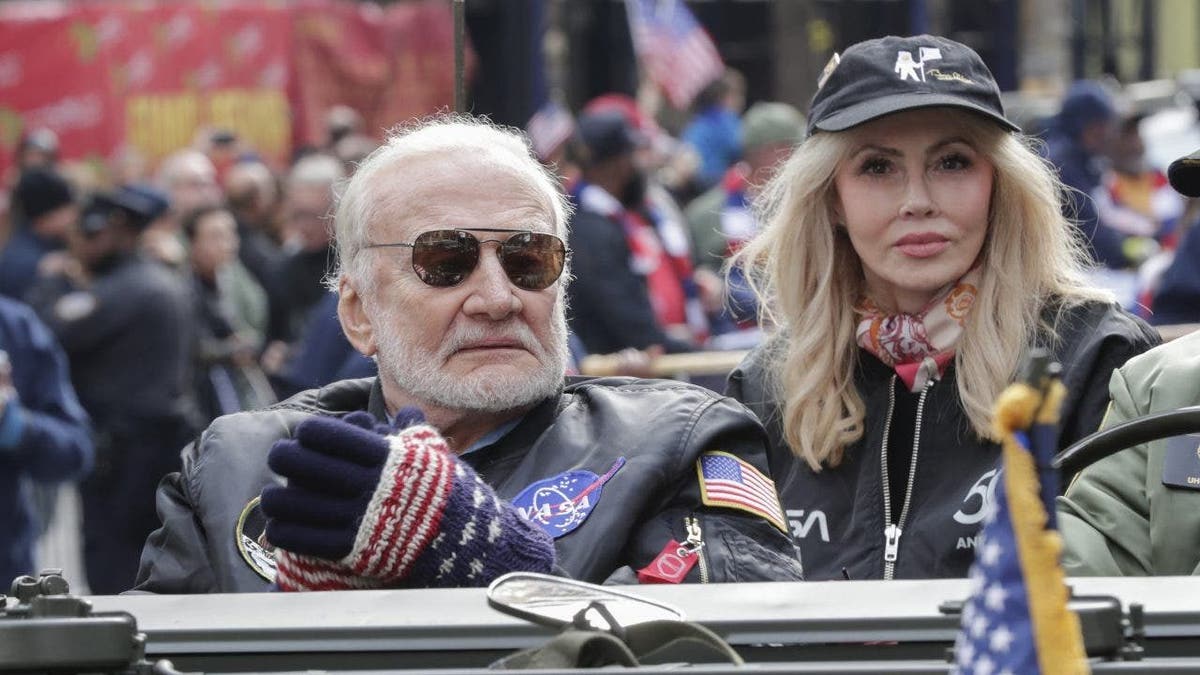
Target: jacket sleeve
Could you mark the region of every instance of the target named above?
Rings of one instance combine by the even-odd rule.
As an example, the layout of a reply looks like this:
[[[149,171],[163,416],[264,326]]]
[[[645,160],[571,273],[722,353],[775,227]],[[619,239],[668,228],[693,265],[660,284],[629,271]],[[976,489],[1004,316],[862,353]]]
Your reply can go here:
[[[689,519],[703,544],[698,562],[688,573],[687,581],[721,582],[788,581],[804,580],[799,554],[786,533],[786,520],[767,470],[765,434],[750,412],[732,399],[711,400],[697,415],[696,422],[683,439],[674,475],[677,490],[663,500],[657,512],[645,520],[631,543],[630,559],[633,569],[620,568],[607,582],[627,583],[636,582],[636,570],[649,565],[662,551],[666,541],[684,543],[689,537]],[[707,452],[738,465],[742,483],[748,484],[748,493],[755,496],[748,505],[737,506],[710,493],[711,487],[702,477],[698,463]],[[761,476],[770,488],[770,493],[757,492],[753,475]]]
[[[1146,575],[1152,574],[1150,529],[1150,511],[1146,493],[1147,445],[1141,445],[1109,456],[1085,468],[1072,483],[1064,496],[1058,498],[1057,509],[1060,529],[1064,542],[1063,568],[1069,575],[1096,576]],[[1139,403],[1147,398],[1131,392],[1122,371],[1113,373],[1110,389],[1112,402],[1103,427],[1108,428],[1145,414]]]
[[[1200,491],[1162,483],[1168,453],[1173,451],[1165,439],[1124,449],[1084,468],[1057,505],[1065,547],[1064,562],[1069,573],[1099,575],[1200,575],[1200,528],[1196,527],[1200,506]],[[1112,403],[1104,424],[1106,428],[1149,414],[1167,411],[1200,403],[1200,332],[1175,340],[1136,359],[1114,373],[1110,388]]]
[[[257,564],[260,559],[240,545],[247,538],[256,541],[266,521],[257,505],[261,488],[272,480],[264,455],[274,440],[290,432],[282,408],[269,411],[238,413],[218,418],[182,451],[182,471],[169,474],[159,483],[155,498],[161,527],[151,533],[144,544],[134,591],[160,593],[264,592],[270,589],[268,564]],[[264,551],[262,559],[269,559],[271,553]]]
[[[45,482],[78,478],[90,471],[93,460],[93,449],[87,416],[77,398],[69,378],[66,358],[48,330],[30,310],[23,310],[17,315],[15,324],[22,327],[12,337],[20,342],[8,346],[13,369],[13,379],[17,394],[8,404],[0,417],[0,453],[13,453],[32,478]]]
[[[162,525],[149,536],[144,547],[136,580],[132,592],[172,594],[216,592],[218,588],[208,557],[209,544],[207,535],[193,506],[193,500],[183,473],[175,472],[163,478],[156,494],[156,506]]]
[[[1062,361],[1065,365],[1064,382],[1070,393],[1069,408],[1064,408],[1059,448],[1065,448],[1098,430],[1103,419],[1108,404],[1110,379],[1115,370],[1121,367],[1130,359],[1161,343],[1158,333],[1142,321],[1115,305],[1105,305],[1098,315],[1091,309],[1084,310],[1090,314],[1064,328],[1069,334],[1064,336],[1064,341],[1073,343]]]

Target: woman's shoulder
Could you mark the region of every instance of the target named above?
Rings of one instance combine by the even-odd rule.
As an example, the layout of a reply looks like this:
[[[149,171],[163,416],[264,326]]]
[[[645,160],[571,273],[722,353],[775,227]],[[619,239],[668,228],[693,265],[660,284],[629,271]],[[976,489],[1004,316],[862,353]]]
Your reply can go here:
[[[1159,335],[1150,325],[1112,301],[1090,299],[1074,300],[1056,297],[1044,304],[1042,317],[1052,327],[1060,342],[1067,344],[1090,339],[1114,340],[1143,345],[1147,348],[1161,343]]]
[[[1087,363],[1102,366],[1107,380],[1107,372],[1124,364],[1127,360],[1160,344],[1162,339],[1151,326],[1113,302],[1098,300],[1086,300],[1075,302],[1058,300],[1047,304],[1045,317],[1054,334],[1045,341],[1054,345],[1053,351],[1067,370]]]
[[[729,374],[727,391],[735,387],[740,391],[750,388],[761,389],[763,380],[766,374],[770,370],[774,350],[772,344],[775,339],[769,338],[755,347],[754,346]]]
[[[768,338],[752,349],[730,373],[726,381],[725,395],[729,396],[748,406],[761,418],[777,405],[776,397],[774,392],[772,377],[782,366],[786,346],[778,335]]]

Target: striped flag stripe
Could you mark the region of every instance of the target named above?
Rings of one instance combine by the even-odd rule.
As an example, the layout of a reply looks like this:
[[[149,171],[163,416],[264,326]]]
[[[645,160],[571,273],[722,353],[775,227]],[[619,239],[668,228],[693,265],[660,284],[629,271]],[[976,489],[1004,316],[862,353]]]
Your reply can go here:
[[[756,505],[761,508],[768,511],[774,511],[778,509],[778,503],[773,500],[765,500],[758,494],[735,483],[724,481],[714,480],[707,483],[709,496],[717,498],[723,497],[740,502]]]
[[[649,78],[661,87],[674,106],[684,109],[706,85],[720,77],[724,70],[724,64],[710,38],[681,0],[627,0],[626,6],[634,47]]]

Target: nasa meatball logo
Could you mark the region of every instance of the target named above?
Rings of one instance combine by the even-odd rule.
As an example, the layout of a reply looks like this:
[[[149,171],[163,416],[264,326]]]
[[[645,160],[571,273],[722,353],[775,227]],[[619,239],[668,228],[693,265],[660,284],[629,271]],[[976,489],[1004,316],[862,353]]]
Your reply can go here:
[[[589,470],[571,470],[529,485],[511,501],[524,518],[537,526],[554,538],[559,538],[573,531],[583,523],[598,503],[605,483],[615,475],[626,462],[621,456],[605,474],[599,475]]]

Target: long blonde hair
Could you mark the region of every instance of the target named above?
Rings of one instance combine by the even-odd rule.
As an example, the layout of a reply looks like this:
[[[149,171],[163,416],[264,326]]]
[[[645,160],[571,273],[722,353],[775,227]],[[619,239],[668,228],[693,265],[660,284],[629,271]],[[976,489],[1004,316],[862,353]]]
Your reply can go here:
[[[855,303],[863,291],[863,270],[845,230],[835,226],[835,172],[852,151],[848,133],[820,132],[805,140],[765,188],[754,205],[764,229],[740,250],[730,263],[743,268],[759,301],[761,322],[773,332],[767,343],[764,364],[769,390],[778,402],[785,441],[815,471],[840,464],[845,448],[863,436],[865,407],[853,383],[857,359]],[[982,274],[979,291],[956,351],[957,390],[973,430],[981,437],[989,437],[991,404],[1016,373],[1020,358],[1039,328],[1054,336],[1054,316],[1044,323],[1042,311],[1051,297],[1061,301],[1061,309],[1087,300],[1111,298],[1084,283],[1087,256],[1060,208],[1062,188],[1051,167],[1035,152],[1033,139],[1006,131],[982,118],[965,112],[961,114],[966,139],[995,166],[988,231],[981,256]]]

